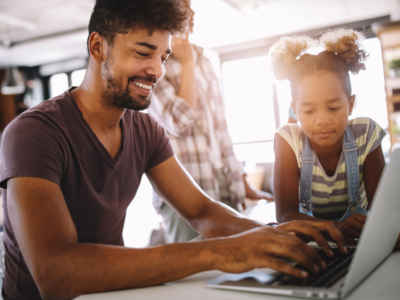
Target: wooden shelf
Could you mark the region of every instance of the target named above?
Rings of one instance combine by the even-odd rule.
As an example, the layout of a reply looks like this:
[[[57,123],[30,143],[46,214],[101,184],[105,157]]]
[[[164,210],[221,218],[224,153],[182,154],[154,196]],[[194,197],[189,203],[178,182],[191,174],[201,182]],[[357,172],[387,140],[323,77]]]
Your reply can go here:
[[[398,50],[400,47],[400,21],[395,22],[390,22],[377,24],[373,24],[372,28],[379,38],[381,43],[383,61],[385,69],[389,66],[390,61],[389,60],[398,58]],[[387,95],[387,105],[389,121],[389,126],[388,131],[390,135],[390,139],[392,144],[399,142],[399,135],[395,134],[396,130],[395,120],[399,117],[400,113],[399,109],[400,103],[400,95],[392,95],[394,90],[400,89],[400,78],[392,78],[388,76],[387,72],[385,72],[385,88]]]
[[[382,48],[383,50],[388,49],[393,49],[400,48],[400,44],[392,44],[394,45],[382,46]]]

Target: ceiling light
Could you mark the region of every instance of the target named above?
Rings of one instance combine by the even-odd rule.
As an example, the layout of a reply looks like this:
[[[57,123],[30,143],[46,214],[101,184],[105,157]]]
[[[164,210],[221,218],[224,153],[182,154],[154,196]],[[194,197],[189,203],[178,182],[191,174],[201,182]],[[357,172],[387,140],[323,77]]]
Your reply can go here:
[[[26,88],[25,85],[24,81],[21,74],[17,68],[11,68],[11,67],[6,70],[5,79],[5,80],[1,88],[1,93],[5,95],[11,95],[20,94],[24,92]]]

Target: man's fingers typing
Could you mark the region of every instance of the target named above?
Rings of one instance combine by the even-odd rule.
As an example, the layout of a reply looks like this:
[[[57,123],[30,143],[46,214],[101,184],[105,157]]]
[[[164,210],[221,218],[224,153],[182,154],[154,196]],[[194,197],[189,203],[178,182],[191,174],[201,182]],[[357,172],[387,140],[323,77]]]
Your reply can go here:
[[[324,269],[325,265],[318,254],[310,247],[296,237],[284,237],[277,240],[268,248],[268,254],[279,257],[293,260],[295,262],[300,264],[306,268],[313,273],[317,273],[320,269]]]
[[[347,248],[345,247],[346,241],[344,236],[340,231],[333,223],[329,222],[319,222],[323,224],[321,224],[317,225],[322,227],[324,232],[326,232],[332,239],[337,244],[338,248],[342,254],[347,254]],[[326,253],[325,249],[323,248],[325,252]]]
[[[268,264],[270,269],[271,268],[284,273],[290,275],[300,278],[305,278],[308,276],[308,272],[299,269],[285,262],[278,258],[270,258],[269,264]]]

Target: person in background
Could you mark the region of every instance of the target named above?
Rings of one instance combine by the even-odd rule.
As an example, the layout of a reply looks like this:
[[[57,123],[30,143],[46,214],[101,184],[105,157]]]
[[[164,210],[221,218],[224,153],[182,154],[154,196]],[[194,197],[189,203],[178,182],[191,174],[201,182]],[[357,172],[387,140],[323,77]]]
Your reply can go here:
[[[0,69],[0,144],[1,146],[2,135],[5,128],[12,120],[17,114],[17,109],[14,95],[4,95],[1,91],[1,87],[5,79],[5,71]],[[3,215],[2,196],[2,192],[0,189],[0,231],[3,231]],[[1,165],[1,160],[0,163]]]
[[[361,44],[363,37],[361,33],[348,29],[339,29],[320,36],[319,43],[326,49],[317,55],[304,53],[315,44],[309,37],[285,37],[270,48],[271,65],[277,79],[282,80],[287,79],[291,82],[292,107],[301,126],[294,124],[285,125],[278,130],[275,136],[275,152],[276,156],[274,180],[274,190],[277,221],[282,222],[299,219],[306,220],[332,220],[345,237],[348,244],[356,244],[359,237],[385,164],[381,142],[387,133],[370,118],[358,118],[350,120],[356,96],[352,94],[349,72],[356,74],[365,68],[364,62],[368,56]]]
[[[297,122],[297,117],[292,107],[293,106],[290,106],[288,111],[289,115],[289,117],[287,123],[290,123],[288,124],[292,123],[296,124]]]
[[[3,299],[71,299],[83,294],[149,286],[177,280],[195,273],[215,269],[231,273],[238,273],[261,267],[270,267],[301,278],[307,278],[308,272],[317,273],[326,266],[316,252],[300,238],[317,240],[328,256],[332,256],[324,233],[337,242],[343,254],[347,252],[342,234],[331,222],[295,221],[279,225],[265,224],[251,220],[207,196],[188,175],[174,155],[165,130],[147,114],[139,112],[149,107],[154,87],[165,72],[164,65],[171,51],[171,34],[184,31],[188,17],[187,9],[178,0],[97,0],[89,22],[89,36],[87,42],[89,61],[85,77],[80,87],[72,87],[63,94],[39,104],[15,118],[5,129],[0,154],[1,159],[0,186],[3,190],[5,262],[6,268],[2,291]],[[122,233],[127,208],[135,196],[143,174],[147,176],[160,195],[194,228],[204,237],[205,241],[165,245],[143,249],[124,248]],[[289,258],[305,267],[301,271],[280,258]]]
[[[204,56],[202,48],[189,42],[189,34],[193,32],[193,19],[194,13],[190,7],[190,0],[183,0],[190,12],[191,16],[187,33],[172,38],[172,49],[173,53],[166,64],[166,75],[160,81],[154,91],[155,95],[152,103],[147,112],[167,130],[175,153],[181,163],[204,192],[209,196],[239,211],[243,205],[246,197],[253,200],[265,199],[273,202],[272,194],[255,189],[246,178],[241,165],[236,159],[233,149],[233,145],[228,131],[220,89],[220,83],[209,60]],[[174,209],[166,203],[160,195],[155,192],[153,201],[156,209],[163,217],[166,229],[165,242],[170,243],[187,241],[196,237],[198,233],[184,221]]]

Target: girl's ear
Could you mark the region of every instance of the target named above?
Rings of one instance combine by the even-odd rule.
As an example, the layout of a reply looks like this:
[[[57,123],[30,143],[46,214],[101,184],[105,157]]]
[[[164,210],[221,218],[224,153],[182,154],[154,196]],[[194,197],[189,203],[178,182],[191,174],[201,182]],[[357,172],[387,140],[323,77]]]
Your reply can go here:
[[[351,115],[355,104],[356,95],[352,95],[349,102],[349,115]]]

